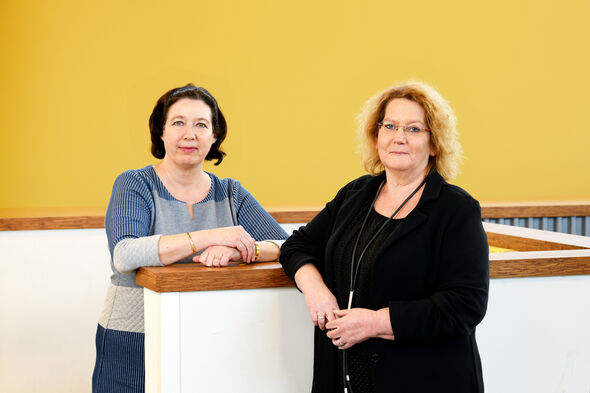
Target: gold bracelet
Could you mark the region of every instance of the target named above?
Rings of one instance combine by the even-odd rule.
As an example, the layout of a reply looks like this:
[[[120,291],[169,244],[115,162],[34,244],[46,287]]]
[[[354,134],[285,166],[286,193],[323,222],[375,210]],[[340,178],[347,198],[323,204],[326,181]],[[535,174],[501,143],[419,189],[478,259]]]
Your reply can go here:
[[[196,254],[197,252],[197,250],[195,246],[191,236],[189,232],[186,232],[192,251],[193,254]]]
[[[254,261],[257,261],[260,255],[260,249],[257,243],[255,241],[255,256]]]

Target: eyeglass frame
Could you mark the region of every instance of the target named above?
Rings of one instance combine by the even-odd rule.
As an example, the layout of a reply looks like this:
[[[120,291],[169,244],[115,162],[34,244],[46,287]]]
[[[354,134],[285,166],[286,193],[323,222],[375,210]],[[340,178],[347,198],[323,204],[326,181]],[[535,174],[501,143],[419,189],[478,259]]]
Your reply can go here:
[[[397,125],[393,123],[385,123],[381,121],[377,123],[377,128],[378,130],[384,127],[389,131],[396,131],[401,127],[404,133],[404,135],[416,135],[421,132],[429,132],[432,130],[428,128],[421,128],[417,126],[413,125],[406,126],[398,125]],[[418,131],[411,131],[412,127],[418,129]],[[387,128],[387,126],[391,126],[394,128]]]

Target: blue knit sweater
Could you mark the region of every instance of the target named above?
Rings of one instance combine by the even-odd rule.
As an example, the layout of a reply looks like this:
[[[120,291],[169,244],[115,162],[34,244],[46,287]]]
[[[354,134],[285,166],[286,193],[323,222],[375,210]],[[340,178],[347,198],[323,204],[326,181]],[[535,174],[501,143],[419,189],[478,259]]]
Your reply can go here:
[[[201,201],[193,205],[193,219],[189,215],[186,203],[176,199],[170,194],[156,174],[152,165],[141,169],[126,171],[117,178],[114,184],[105,219],[105,226],[111,258],[112,275],[103,310],[98,323],[105,328],[133,332],[144,332],[143,311],[143,289],[135,283],[135,273],[137,268],[144,266],[163,266],[158,257],[158,244],[160,236],[235,225],[235,219],[256,241],[285,239],[289,236],[280,226],[262,207],[249,192],[242,187],[238,181],[227,179],[222,180],[210,172],[211,188],[208,195]],[[230,193],[233,200],[234,211],[233,218],[229,202]],[[191,262],[190,256],[180,262]]]

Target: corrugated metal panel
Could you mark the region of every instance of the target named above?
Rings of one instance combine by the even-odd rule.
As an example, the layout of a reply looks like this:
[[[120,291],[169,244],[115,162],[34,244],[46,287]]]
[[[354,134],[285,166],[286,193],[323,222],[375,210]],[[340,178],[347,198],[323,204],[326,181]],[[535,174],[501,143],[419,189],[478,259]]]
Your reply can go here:
[[[493,223],[538,229],[585,236],[590,236],[590,216],[573,216],[569,217],[539,217],[517,218],[487,218],[482,221]]]

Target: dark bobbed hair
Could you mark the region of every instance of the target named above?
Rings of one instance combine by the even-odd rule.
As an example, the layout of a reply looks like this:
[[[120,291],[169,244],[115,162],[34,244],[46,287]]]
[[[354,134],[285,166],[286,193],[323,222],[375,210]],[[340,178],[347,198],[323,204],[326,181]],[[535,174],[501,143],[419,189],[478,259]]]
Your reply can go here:
[[[227,123],[214,97],[204,87],[196,87],[191,83],[184,86],[172,89],[167,92],[159,98],[149,118],[149,125],[151,137],[151,152],[154,157],[160,159],[164,158],[166,153],[163,140],[161,139],[169,108],[175,103],[181,99],[185,98],[199,100],[205,103],[210,108],[212,115],[213,134],[217,140],[212,145],[204,160],[218,160],[213,165],[219,165],[222,161],[226,153],[222,151],[221,145],[225,138],[227,133]]]

